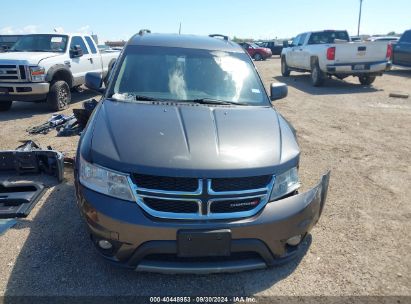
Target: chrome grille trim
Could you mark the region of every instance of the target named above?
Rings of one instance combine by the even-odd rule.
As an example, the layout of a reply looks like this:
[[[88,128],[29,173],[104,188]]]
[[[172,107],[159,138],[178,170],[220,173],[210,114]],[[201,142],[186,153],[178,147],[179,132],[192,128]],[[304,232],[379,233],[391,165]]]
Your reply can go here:
[[[198,179],[198,188],[195,192],[175,191],[168,191],[153,189],[141,188],[133,182],[129,175],[128,181],[136,202],[141,208],[149,214],[154,217],[165,219],[190,220],[210,220],[233,219],[251,217],[258,213],[268,203],[275,180],[274,174],[266,187],[262,188],[237,191],[232,191],[216,192],[211,189],[211,185],[212,179]],[[163,200],[186,201],[190,201],[197,202],[198,206],[198,213],[185,213],[165,212],[152,209],[144,203],[144,197]],[[260,203],[254,209],[247,211],[216,213],[211,213],[211,204],[220,201],[249,199],[250,198],[260,198]],[[201,201],[204,194],[207,197],[208,201]],[[202,212],[204,204],[205,205],[206,215]],[[202,187],[205,182],[206,187]]]

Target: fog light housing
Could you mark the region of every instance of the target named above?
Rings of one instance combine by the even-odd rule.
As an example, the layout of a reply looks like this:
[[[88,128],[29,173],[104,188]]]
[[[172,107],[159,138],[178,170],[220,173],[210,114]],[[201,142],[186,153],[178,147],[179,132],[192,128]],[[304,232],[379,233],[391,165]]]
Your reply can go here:
[[[105,250],[108,250],[112,248],[112,244],[109,241],[105,240],[100,240],[98,243],[99,247]]]
[[[292,237],[288,239],[287,239],[286,243],[289,245],[294,246],[296,246],[300,243],[302,239],[302,235],[297,235]]]

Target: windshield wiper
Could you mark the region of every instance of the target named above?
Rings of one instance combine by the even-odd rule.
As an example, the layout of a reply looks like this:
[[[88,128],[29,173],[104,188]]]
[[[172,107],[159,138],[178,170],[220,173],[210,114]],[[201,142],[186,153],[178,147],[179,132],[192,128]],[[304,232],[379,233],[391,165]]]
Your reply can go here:
[[[217,99],[207,98],[202,98],[198,99],[188,100],[189,101],[202,104],[208,104],[225,105],[249,105],[246,103],[242,103],[238,102],[221,100]]]

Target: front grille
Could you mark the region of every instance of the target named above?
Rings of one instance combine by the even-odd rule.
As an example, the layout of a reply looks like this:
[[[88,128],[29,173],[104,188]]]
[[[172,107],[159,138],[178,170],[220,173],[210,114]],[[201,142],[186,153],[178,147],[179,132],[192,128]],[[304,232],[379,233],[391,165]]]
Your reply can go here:
[[[21,65],[19,67],[20,74],[20,78],[23,80],[26,79],[26,74],[25,67]]]
[[[5,80],[17,80],[18,78],[18,76],[0,76],[0,79]]]
[[[133,174],[133,178],[138,187],[141,188],[152,189],[164,191],[174,191],[195,192],[198,187],[198,179],[194,178],[169,177],[138,174]]]
[[[0,65],[0,69],[14,69],[17,67],[14,65]]]
[[[210,208],[210,212],[213,213],[222,213],[241,212],[253,210],[255,208],[256,208],[261,201],[261,199],[257,197],[257,198],[253,197],[255,198],[239,199],[233,200],[215,201],[211,202]]]
[[[146,205],[150,208],[154,210],[162,212],[183,213],[198,213],[199,209],[198,203],[194,201],[172,200],[163,199],[155,198],[151,198],[145,197],[143,200]]]
[[[4,80],[14,82],[18,82],[23,81],[27,78],[26,77],[25,67],[22,65],[16,66],[18,65],[2,64],[0,66],[0,80]]]
[[[161,218],[172,219],[184,219],[191,220],[200,219],[204,220],[241,218],[253,216],[264,207],[267,202],[271,192],[274,180],[272,175],[268,175],[236,178],[200,178],[155,176],[135,173],[130,176],[133,183],[133,190],[136,195],[136,200],[140,207],[152,216]]]
[[[237,178],[217,178],[212,180],[212,184],[211,188],[216,192],[231,191],[238,191],[265,188],[270,182],[273,176],[269,175],[264,175],[262,176],[245,177]]]

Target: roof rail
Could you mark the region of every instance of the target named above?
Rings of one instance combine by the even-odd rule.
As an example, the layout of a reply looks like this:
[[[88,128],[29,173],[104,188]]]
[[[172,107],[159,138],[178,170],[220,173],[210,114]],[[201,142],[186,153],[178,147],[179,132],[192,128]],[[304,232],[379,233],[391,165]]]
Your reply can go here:
[[[147,29],[141,29],[138,34],[141,36],[147,33],[151,33],[151,30]]]
[[[225,35],[219,34],[210,34],[209,37],[214,37],[212,38],[216,37],[220,37],[227,41],[229,40],[229,37]]]

